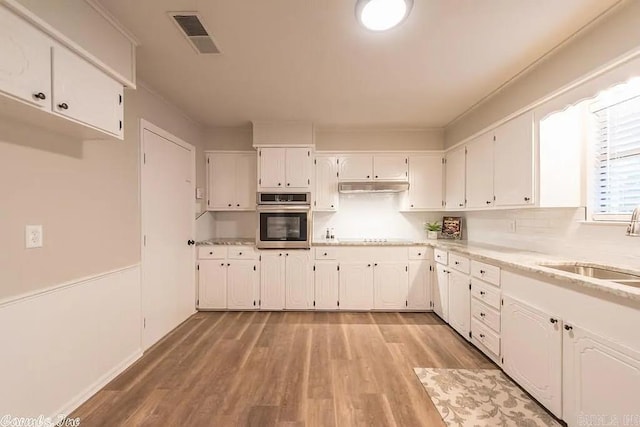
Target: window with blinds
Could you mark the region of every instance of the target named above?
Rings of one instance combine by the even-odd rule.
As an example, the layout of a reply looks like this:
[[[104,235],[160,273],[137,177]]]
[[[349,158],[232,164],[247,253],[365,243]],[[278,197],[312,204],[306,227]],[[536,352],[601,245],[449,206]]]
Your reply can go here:
[[[626,220],[635,207],[640,206],[640,77],[626,83],[602,92],[595,98],[590,108],[594,133],[593,142],[594,166],[592,179],[590,207],[594,220]]]

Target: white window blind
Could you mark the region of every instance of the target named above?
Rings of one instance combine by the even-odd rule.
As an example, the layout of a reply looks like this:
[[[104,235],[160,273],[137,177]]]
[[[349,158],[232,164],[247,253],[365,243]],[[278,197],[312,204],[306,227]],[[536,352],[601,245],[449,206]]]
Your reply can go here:
[[[595,128],[594,166],[591,193],[591,208],[594,220],[607,220],[624,219],[636,206],[640,206],[640,79],[634,79],[626,83],[602,92],[597,96],[591,106]]]

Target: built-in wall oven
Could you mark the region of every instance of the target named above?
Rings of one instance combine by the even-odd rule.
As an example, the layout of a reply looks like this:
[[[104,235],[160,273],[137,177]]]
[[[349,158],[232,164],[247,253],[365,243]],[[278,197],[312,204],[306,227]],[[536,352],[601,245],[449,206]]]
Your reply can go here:
[[[310,249],[311,229],[310,193],[257,193],[257,231],[256,244],[259,249],[287,249],[291,248]]]

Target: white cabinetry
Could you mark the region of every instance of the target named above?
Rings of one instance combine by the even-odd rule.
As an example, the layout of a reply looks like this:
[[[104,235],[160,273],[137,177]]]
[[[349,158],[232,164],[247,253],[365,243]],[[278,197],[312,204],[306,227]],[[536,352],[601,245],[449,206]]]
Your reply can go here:
[[[482,208],[492,206],[494,197],[494,146],[493,135],[489,133],[481,136],[468,143],[466,147],[466,208]]]
[[[51,55],[52,41],[41,32],[5,8],[0,6],[0,53],[0,92],[16,98],[43,109],[50,110],[51,102]]]
[[[459,333],[466,339],[470,340],[470,280],[468,275],[456,271],[452,271],[449,275],[449,306],[448,323]]]
[[[443,205],[443,159],[441,155],[426,155],[413,155],[409,156],[409,181],[410,185],[406,204],[408,210],[423,210],[442,209]]]
[[[337,310],[339,302],[339,265],[337,261],[320,261],[315,263],[314,270],[315,293],[314,302],[316,310]]]
[[[289,190],[300,191],[309,189],[311,182],[312,166],[311,151],[311,147],[264,147],[258,149],[259,163],[259,176],[258,185],[261,190]]]
[[[340,168],[339,179],[342,181],[369,181],[373,180],[388,181],[408,181],[408,158],[403,155],[375,154],[349,154],[340,156],[339,160]]]
[[[505,296],[502,311],[502,346],[503,368],[507,374],[558,417],[562,416],[562,320],[556,315],[545,312],[518,300]]]
[[[321,211],[334,211],[338,209],[339,198],[338,187],[338,159],[334,156],[325,156],[317,155],[314,161],[315,167],[315,187],[314,210]]]
[[[534,167],[533,154],[534,150],[533,127],[533,115],[528,112],[509,121],[495,129],[494,162],[494,193],[496,206],[514,206],[529,205],[534,203]]]
[[[0,110],[3,115],[24,122],[85,138],[104,138],[105,134],[119,139],[123,139],[123,85],[83,58],[44,33],[33,25],[0,5],[0,92],[9,97],[0,101]]]
[[[461,209],[465,207],[465,147],[460,147],[447,153],[445,159],[445,207],[449,210]]]
[[[227,247],[217,246],[203,247],[198,249],[198,309],[215,309],[249,310],[258,308],[259,294],[259,288],[260,266],[257,253],[253,247],[245,246],[231,246]]]
[[[638,401],[640,394],[640,352],[589,331],[573,323],[565,323],[563,334],[563,417],[571,426],[578,423],[580,415],[591,414],[601,414],[610,419],[624,420],[632,414],[637,415],[639,406]]]
[[[427,310],[432,308],[432,298],[431,285],[432,267],[430,261],[416,260],[410,260],[408,266],[408,304],[406,308],[416,310]]]
[[[374,308],[385,310],[398,310],[408,307],[408,265],[404,263],[374,263]]]
[[[240,153],[208,152],[207,157],[207,209],[214,211],[239,210],[255,210],[256,188],[255,184],[256,170],[256,153]]]
[[[373,281],[374,277],[373,265],[369,262],[349,262],[347,263],[341,263],[340,268],[339,283],[340,309],[345,310],[370,310],[374,304],[374,285]]]
[[[260,287],[261,291],[260,308],[264,310],[303,309],[312,309],[314,292],[313,283],[313,273],[310,258],[310,251],[298,250],[294,251],[261,251],[261,274]]]
[[[121,136],[123,127],[123,86],[77,55],[62,47],[54,46],[53,51],[53,83],[53,111],[58,114],[85,124],[108,132],[114,135]]]

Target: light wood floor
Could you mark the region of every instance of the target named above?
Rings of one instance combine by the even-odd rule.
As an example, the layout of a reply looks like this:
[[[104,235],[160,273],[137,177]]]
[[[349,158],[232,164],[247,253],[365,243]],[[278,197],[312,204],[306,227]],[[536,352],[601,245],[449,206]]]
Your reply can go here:
[[[114,380],[70,416],[81,418],[82,426],[146,425],[151,426],[376,426],[444,426],[442,420],[413,372],[413,367],[495,368],[491,362],[433,314],[405,313],[388,313],[204,312],[196,314],[149,351],[133,366]]]

